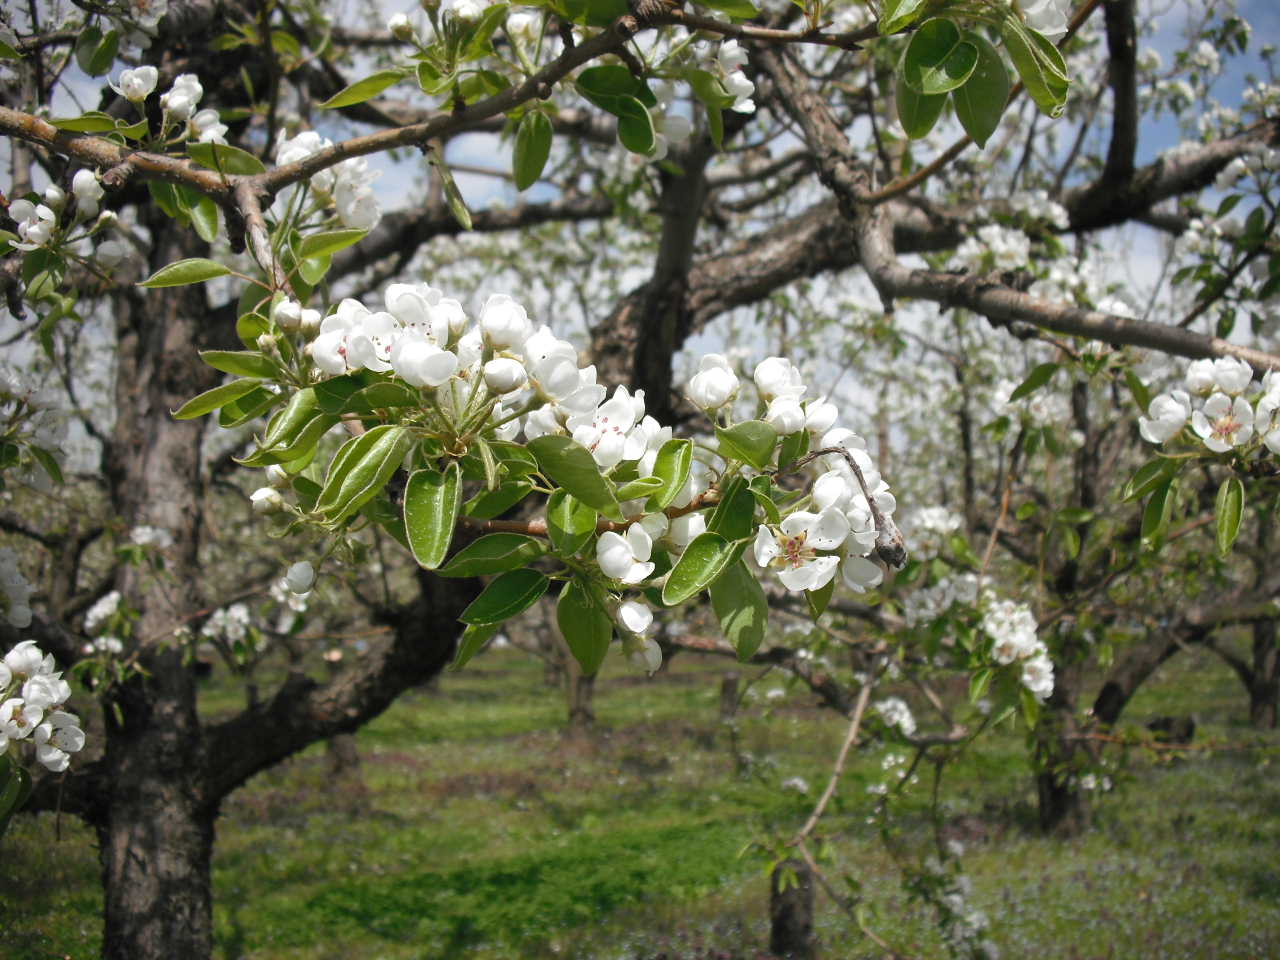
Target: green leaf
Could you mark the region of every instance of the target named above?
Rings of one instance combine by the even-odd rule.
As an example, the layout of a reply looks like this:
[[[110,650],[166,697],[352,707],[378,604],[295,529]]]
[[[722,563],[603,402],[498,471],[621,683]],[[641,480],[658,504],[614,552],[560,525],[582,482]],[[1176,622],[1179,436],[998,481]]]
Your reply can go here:
[[[767,630],[768,608],[766,597],[757,577],[750,572],[741,560],[730,566],[721,576],[712,583],[709,590],[713,608],[725,637],[734,647],[741,661],[748,661],[763,642]]]
[[[575,556],[596,532],[597,511],[578,500],[564,490],[555,490],[549,498],[546,512],[549,538],[556,551],[564,556]]]
[[[618,488],[616,495],[618,500],[623,502],[644,497],[646,498],[663,488],[663,481],[655,476],[634,479]]]
[[[503,482],[494,490],[483,490],[466,503],[463,508],[463,515],[476,520],[487,520],[499,516],[524,499],[533,491],[533,484],[525,480]]]
[[[1152,397],[1150,391],[1140,377],[1131,369],[1125,369],[1125,380],[1142,414],[1148,413]]]
[[[665,605],[670,606],[683,602],[711,585],[735,558],[738,547],[717,533],[707,531],[696,537],[687,547],[668,575],[662,594],[662,600]]]
[[[86,74],[94,77],[104,75],[108,73],[118,54],[119,36],[116,30],[110,31],[104,36],[97,26],[91,25],[82,31],[75,45],[75,56],[77,63]]]
[[[324,257],[356,244],[367,235],[368,231],[359,229],[340,229],[312,234],[304,238],[297,248],[297,256],[299,260]]]
[[[615,112],[618,118],[618,139],[627,150],[645,156],[654,150],[655,136],[651,115],[646,107],[636,98],[618,98],[619,107]]]
[[[64,480],[60,465],[52,453],[40,446],[30,445],[28,449],[33,458],[37,461],[43,470],[54,484],[62,484]]]
[[[102,112],[92,111],[76,117],[50,119],[49,123],[59,129],[70,132],[95,133],[111,131],[116,128],[116,119]]]
[[[558,601],[556,613],[557,623],[572,654],[579,664],[584,675],[594,675],[599,669],[607,653],[613,634],[613,621],[589,587],[576,577],[563,590]]]
[[[725,489],[707,524],[708,530],[719,534],[729,541],[741,540],[750,536],[754,528],[754,516],[755,498],[746,480],[740,476],[733,478]]]
[[[1036,366],[1022,383],[1011,392],[1008,402],[1012,403],[1022,399],[1048,383],[1059,368],[1059,364],[1052,362],[1047,362]]]
[[[438,172],[445,197],[450,210],[455,219],[464,230],[468,231],[472,230],[472,220],[469,210],[452,174],[438,150],[433,148],[431,155],[431,161]]]
[[[664,443],[655,460],[653,475],[661,481],[661,487],[650,496],[648,507],[649,511],[665,510],[676,498],[687,483],[693,459],[693,444],[689,439],[674,438]]]
[[[994,674],[994,670],[988,667],[977,670],[970,679],[969,692],[969,704],[975,704],[986,694]]]
[[[946,96],[927,96],[914,90],[906,84],[900,72],[895,79],[895,100],[898,117],[905,133],[911,139],[919,139],[925,137],[932,129],[936,123],[946,102]]]
[[[514,183],[518,191],[522,191],[533,185],[539,178],[548,160],[553,139],[552,124],[541,110],[534,110],[525,114],[518,126],[515,141],[513,160]]]
[[[964,39],[978,51],[977,63],[968,80],[952,94],[957,117],[965,131],[979,147],[984,147],[998,126],[1007,104],[1011,87],[1005,63],[999,53],[986,39],[975,33],[967,32]]]
[[[189,208],[192,224],[200,238],[207,243],[213,243],[217,238],[219,221],[217,204],[208,196],[200,194],[193,197]]]
[[[171,414],[175,419],[182,420],[198,418],[222,407],[229,402],[243,396],[250,391],[260,386],[258,381],[251,379],[239,379],[211,389],[186,402],[176,411]]]
[[[1170,478],[1155,487],[1144,509],[1141,525],[1141,539],[1151,550],[1158,550],[1162,542],[1169,523],[1172,508],[1174,480]]]
[[[1244,488],[1240,479],[1233,474],[1224,479],[1218,490],[1215,506],[1216,529],[1216,543],[1219,554],[1224,557],[1231,549],[1239,533],[1242,520],[1244,501]]]
[[[1065,63],[1056,47],[1035,31],[1027,30],[1015,16],[1009,16],[1001,23],[1001,34],[1010,57],[1029,94],[1042,112],[1056,120],[1064,111],[1069,84]]]
[[[404,494],[404,518],[406,534],[413,554],[419,565],[426,569],[436,569],[444,559],[452,539],[461,504],[461,472],[457,462],[448,465],[443,472],[432,469],[417,470],[409,477]]]
[[[958,26],[949,19],[935,18],[927,21],[914,32],[904,52],[902,64],[902,76],[908,87],[926,96],[945,94],[962,86],[974,72],[979,58],[978,49],[964,38]]]
[[[209,350],[200,352],[201,359],[210,366],[223,372],[237,376],[264,379],[273,379],[279,374],[279,367],[275,362],[257,351],[233,351]]]
[[[716,428],[720,454],[727,459],[742,461],[760,470],[765,469],[768,465],[778,438],[777,430],[769,423],[759,420],[750,420],[735,425],[729,428]]]
[[[1037,724],[1041,709],[1041,705],[1032,692],[1024,687],[1020,687],[1020,699],[1023,717],[1029,729],[1033,729]]]
[[[335,109],[360,103],[368,100],[395,84],[406,75],[402,70],[382,70],[349,85],[329,99],[319,105],[320,109]]]
[[[459,640],[455,658],[450,668],[453,672],[459,670],[482,649],[486,642],[494,636],[500,628],[500,624],[487,624],[483,625],[468,625]]]
[[[1171,477],[1176,469],[1176,461],[1160,457],[1152,460],[1142,466],[1125,485],[1122,491],[1122,500],[1131,501],[1144,497],[1162,483]]]
[[[239,426],[260,416],[281,401],[281,396],[260,386],[250,391],[243,396],[224,405],[219,412],[218,422],[221,427],[228,428]]]
[[[300,442],[308,432],[308,428],[318,420],[323,419],[327,424],[323,430],[315,434],[311,444],[315,443],[326,430],[338,421],[338,417],[320,412],[315,388],[304,388],[293,393],[282,409],[273,416],[268,425],[258,450],[240,462],[250,466],[265,466],[272,463],[288,462],[302,454]]]
[[[0,39],[0,60],[21,60],[21,54],[13,47],[6,42]]]
[[[811,618],[816,622],[825,611],[834,592],[837,577],[831,579],[827,584],[815,591],[807,589],[804,594]]]
[[[365,382],[357,375],[347,374],[325,380],[315,385],[314,390],[318,406],[324,412],[337,415],[353,411],[349,409],[348,405],[354,395],[364,388]]]
[[[878,30],[883,37],[900,32],[916,20],[923,12],[921,8],[926,6],[928,0],[884,0],[878,24]]]
[[[769,477],[757,476],[750,481],[749,485],[758,505],[764,509],[768,523],[776,524],[780,523],[781,517],[777,506],[772,497],[773,483]]]
[[[614,494],[589,451],[568,437],[548,435],[531,440],[527,446],[538,462],[540,471],[549,479],[583,503],[612,520],[620,521],[624,519]]]
[[[549,580],[538,571],[525,568],[503,573],[489,584],[481,594],[464,610],[459,619],[468,624],[491,624],[500,623],[525,610],[540,598],[549,587]]]
[[[517,533],[501,532],[483,536],[467,546],[448,561],[438,572],[441,577],[469,577],[501,573],[527,566],[535,559],[546,552],[545,544],[531,537]]]
[[[266,168],[260,159],[247,151],[230,145],[210,143],[189,143],[188,154],[197,164],[225,174],[240,175],[255,175],[265,172]]]
[[[231,270],[222,264],[203,258],[187,258],[169,264],[161,268],[138,285],[149,288],[157,288],[179,286],[202,282],[231,274]]]
[[[626,67],[619,64],[611,64],[589,67],[579,74],[576,83],[579,92],[586,98],[607,111],[613,112],[616,105],[612,102],[612,98],[629,97],[652,101],[649,105],[656,105],[656,100],[648,89],[644,81],[638,78]]]
[[[506,17],[508,9],[507,4],[494,4],[487,8],[471,29],[471,38],[466,46],[463,58],[466,61],[478,59],[491,53],[493,49],[491,39],[496,29]]]
[[[398,424],[384,424],[372,428],[362,435],[351,439],[341,448],[331,464],[316,509],[332,525],[338,524],[354,513],[366,502],[379,492],[401,463],[413,440],[408,428]]]
[[[777,460],[779,470],[783,470],[793,462],[808,452],[810,441],[810,435],[808,430],[802,429],[783,438],[778,450]]]

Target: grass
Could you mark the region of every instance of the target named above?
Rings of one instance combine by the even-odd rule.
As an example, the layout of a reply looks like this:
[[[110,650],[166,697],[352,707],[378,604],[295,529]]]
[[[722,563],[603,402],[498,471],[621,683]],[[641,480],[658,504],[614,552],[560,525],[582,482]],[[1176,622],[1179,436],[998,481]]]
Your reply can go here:
[[[258,777],[224,803],[215,862],[216,956],[230,960],[327,960],[331,958],[695,958],[764,956],[768,938],[765,860],[743,848],[795,830],[811,806],[843,732],[841,722],[797,690],[776,701],[760,696],[746,710],[738,729],[753,772],[742,777],[716,714],[724,662],[684,655],[667,674],[646,682],[612,662],[597,687],[598,736],[586,741],[562,737],[563,699],[542,684],[541,667],[512,652],[496,652],[441,680],[438,690],[414,690],[359,734],[360,775],[333,779],[321,745]],[[1262,958],[1280,955],[1280,797],[1268,749],[1217,751],[1168,762],[1134,752],[1117,774],[1119,789],[1098,799],[1095,829],[1071,843],[1038,837],[1031,829],[1034,795],[1019,735],[1000,733],[950,768],[944,789],[947,830],[966,844],[963,865],[974,886],[971,903],[992,918],[992,936],[1006,958]],[[66,818],[56,843],[52,816],[18,819],[0,851],[0,955],[18,960],[95,957],[100,939],[98,873],[91,833]],[[886,747],[872,744],[855,757],[825,828],[832,875],[859,879],[871,928],[908,955],[946,956],[929,908],[909,902],[894,861],[868,821]],[[1196,710],[1202,737],[1272,746],[1278,738],[1244,729],[1244,691],[1216,660],[1188,654],[1166,666],[1129,709],[1128,720]],[[817,924],[826,957],[882,956],[841,912],[821,898]],[[897,850],[908,859],[924,851],[928,775],[896,807]],[[215,685],[206,699],[214,712],[233,708],[236,693]],[[808,796],[778,787],[790,776],[808,780]]]

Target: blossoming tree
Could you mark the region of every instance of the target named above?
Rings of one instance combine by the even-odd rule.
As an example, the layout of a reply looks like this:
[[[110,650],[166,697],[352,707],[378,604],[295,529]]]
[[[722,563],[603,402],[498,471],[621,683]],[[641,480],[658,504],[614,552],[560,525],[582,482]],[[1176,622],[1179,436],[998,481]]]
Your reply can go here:
[[[1240,528],[1246,479],[1269,470],[1276,391],[1252,377],[1280,364],[1266,343],[1227,340],[1236,314],[1267,304],[1280,284],[1271,237],[1275,122],[1219,113],[1198,140],[1140,166],[1137,134],[1144,114],[1204,97],[1214,66],[1199,47],[1166,72],[1136,56],[1145,16],[1133,0],[936,2],[808,3],[763,11],[747,0],[698,4],[577,0],[521,8],[467,1],[392,12],[384,31],[334,23],[315,5],[176,2],[42,9],[6,23],[1,123],[12,167],[2,280],[8,305],[74,395],[79,331],[101,320],[115,346],[110,417],[81,419],[100,447],[105,511],[134,534],[119,563],[85,559],[105,528],[11,516],[5,526],[51,556],[37,593],[7,560],[6,613],[17,635],[0,677],[1,810],[60,807],[89,821],[102,843],[106,957],[208,956],[212,947],[210,863],[218,804],[247,778],[316,741],[360,726],[408,687],[469,658],[511,618],[552,594],[559,626],[584,671],[595,672],[615,641],[641,670],[660,665],[654,611],[706,600],[734,653],[749,659],[768,641],[769,589],[802,599],[812,617],[824,616],[837,588],[873,597],[910,556],[894,521],[898,504],[858,417],[780,348],[749,357],[708,350],[681,379],[676,354],[713,321],[819,276],[829,292],[856,266],[874,287],[878,316],[892,328],[899,302],[940,304],[1078,357],[1075,338],[1199,359],[1199,386],[1149,399],[1128,355],[1098,374],[1135,381],[1147,440],[1183,443],[1222,477],[1216,507],[1219,547],[1230,548]],[[236,462],[265,476],[248,498],[263,530],[291,545],[280,598],[303,596],[333,571],[358,569],[372,542],[397,542],[412,565],[404,589],[369,604],[392,638],[360,662],[321,681],[298,664],[281,687],[233,717],[207,723],[197,708],[191,652],[197,625],[231,649],[245,627],[200,576],[217,536],[204,490],[206,422],[253,431]],[[1251,213],[1239,232],[1220,228],[1181,280],[1199,285],[1182,324],[1139,318],[1096,286],[1070,277],[1063,239],[1138,220],[1175,234],[1213,232],[1163,205],[1196,197],[1218,177],[1255,184],[1209,219],[1218,225],[1242,199]],[[1033,725],[1056,670],[1031,610],[975,585],[952,594],[963,648],[951,665]],[[63,479],[57,451],[15,386],[0,467]],[[1146,541],[1164,536],[1189,457],[1162,457],[1132,479]],[[466,136],[509,147],[510,167],[495,171],[523,197],[512,207],[468,200]],[[426,158],[425,183],[405,207],[383,214],[374,182],[389,154],[409,148]],[[63,708],[71,692],[59,669],[92,660],[104,719],[97,746]],[[1228,15],[1198,27],[1210,51],[1244,47],[1248,26]],[[1015,401],[1045,386],[1062,360],[1038,367],[1013,392]],[[906,704],[882,699],[880,718],[910,737]],[[484,237],[522,230],[531,242],[483,254]],[[1277,94],[1262,85],[1245,106],[1264,115]],[[849,730],[852,745],[872,687],[864,681]],[[1108,142],[1095,158],[1087,132],[1101,122]],[[567,334],[575,324],[589,341],[589,364]],[[29,777],[31,759],[63,777]],[[429,242],[465,234],[454,251]]]

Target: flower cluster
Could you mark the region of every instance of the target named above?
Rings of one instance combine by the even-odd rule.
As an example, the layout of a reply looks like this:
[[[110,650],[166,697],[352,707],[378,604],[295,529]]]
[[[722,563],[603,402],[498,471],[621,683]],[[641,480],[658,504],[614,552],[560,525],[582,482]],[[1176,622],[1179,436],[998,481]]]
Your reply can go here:
[[[720,69],[722,80],[727,91],[735,100],[730,109],[742,113],[755,113],[755,104],[752,98],[755,91],[754,83],[741,71],[747,60],[747,53],[736,40],[730,39],[721,43],[717,56],[717,64]]]
[[[914,555],[920,559],[936,556],[950,537],[962,529],[964,519],[958,514],[944,506],[932,506],[918,509],[912,513],[906,527],[906,533]]]
[[[44,654],[32,640],[19,643],[8,652],[0,664],[0,755],[8,752],[13,744],[29,743],[38,762],[52,772],[61,772],[67,769],[71,754],[80,751],[85,743],[85,736],[75,715],[63,709],[71,694],[70,687],[57,669],[52,656]]]
[[[1021,665],[1021,682],[1038,700],[1043,701],[1052,693],[1054,682],[1053,665],[1045,645],[1037,636],[1037,622],[1027,605],[1005,600],[992,600],[987,603],[981,619],[981,628],[991,640],[991,655],[996,664],[1003,666],[1017,663]]]
[[[1172,389],[1153,398],[1148,408],[1148,417],[1139,417],[1139,429],[1143,438],[1152,443],[1161,444],[1188,435],[1184,428],[1189,424],[1193,435],[1210,451],[1217,453],[1237,452],[1247,453],[1258,446],[1255,436],[1273,455],[1280,453],[1280,376],[1269,370],[1262,378],[1260,391],[1248,398],[1244,395],[1253,387],[1253,370],[1245,361],[1232,357],[1192,361],[1186,372],[1183,389]]]
[[[839,569],[846,585],[859,592],[879,585],[884,572],[868,556],[876,546],[878,534],[876,514],[888,519],[896,508],[896,501],[868,454],[865,441],[850,429],[834,426],[840,412],[825,398],[802,400],[807,390],[800,371],[786,358],[770,357],[757,364],[752,379],[765,410],[762,419],[784,437],[806,431],[818,449],[841,451],[827,455],[823,462],[827,469],[813,484],[809,499],[810,510],[796,510],[775,525],[761,525],[756,532],[754,555],[759,566],[776,568],[783,585],[790,591],[817,590],[827,586]],[[685,389],[690,402],[712,415],[731,404],[739,392],[740,381],[726,358],[715,353],[703,357]]]
[[[910,708],[905,701],[897,697],[889,697],[875,703],[874,707],[881,716],[887,726],[898,728],[904,736],[909,737],[913,736],[916,730],[916,723]]]
[[[372,188],[372,182],[378,178],[378,172],[369,170],[365,157],[354,157],[312,175],[309,185],[323,204],[332,203],[342,224],[348,228],[370,230],[381,220],[381,209]],[[291,138],[281,137],[276,150],[276,163],[282,166],[298,162],[334,144],[314,131],[304,131]]]

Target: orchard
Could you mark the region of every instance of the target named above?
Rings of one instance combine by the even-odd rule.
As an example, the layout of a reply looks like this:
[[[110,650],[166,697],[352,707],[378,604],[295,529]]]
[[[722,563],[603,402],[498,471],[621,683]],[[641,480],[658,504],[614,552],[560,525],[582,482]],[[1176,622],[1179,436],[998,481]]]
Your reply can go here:
[[[770,848],[776,887],[798,869],[849,910],[866,936],[894,955],[821,866],[819,837],[862,746],[890,742],[912,758],[876,806],[880,825],[922,761],[938,768],[998,730],[1023,735],[1044,832],[1085,833],[1124,707],[1162,664],[1193,647],[1213,650],[1239,678],[1252,725],[1275,728],[1280,697],[1274,538],[1280,478],[1279,96],[1267,4],[1204,0],[893,0],[826,2],[551,0],[539,6],[448,0],[411,8],[223,0],[38,3],[0,13],[0,126],[8,169],[0,243],[7,359],[0,387],[0,642],[0,832],[25,815],[56,810],[93,828],[101,864],[104,958],[212,957],[214,830],[223,802],[252,778],[317,743],[352,733],[447,668],[464,669],[540,611],[571,657],[572,700],[588,719],[591,678],[613,657],[642,677],[705,653],[781,669],[845,723],[842,745],[808,815]],[[1000,919],[969,908],[955,851],[940,842],[937,857],[906,881],[932,907],[951,955],[989,958]],[[235,714],[204,715],[197,676],[211,669],[241,679],[247,695]],[[344,655],[316,638],[368,628],[378,639]]]

